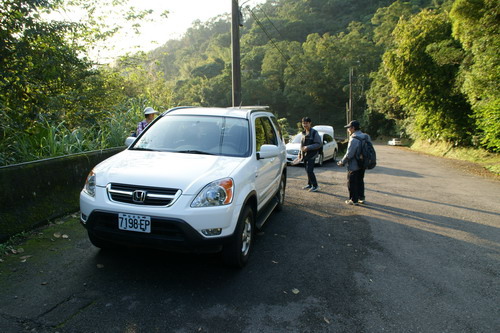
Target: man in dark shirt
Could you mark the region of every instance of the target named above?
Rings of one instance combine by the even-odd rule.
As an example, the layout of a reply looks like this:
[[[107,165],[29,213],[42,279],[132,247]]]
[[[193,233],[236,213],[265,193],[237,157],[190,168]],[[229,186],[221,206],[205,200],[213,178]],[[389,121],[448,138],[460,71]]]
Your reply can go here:
[[[304,131],[302,132],[303,136],[301,142],[301,151],[302,159],[304,163],[308,178],[308,184],[302,188],[307,189],[311,192],[315,192],[319,190],[319,188],[316,177],[314,171],[315,160],[317,156],[322,143],[321,142],[321,138],[319,134],[316,130],[311,127],[313,121],[308,117],[304,117],[302,120],[302,124]]]

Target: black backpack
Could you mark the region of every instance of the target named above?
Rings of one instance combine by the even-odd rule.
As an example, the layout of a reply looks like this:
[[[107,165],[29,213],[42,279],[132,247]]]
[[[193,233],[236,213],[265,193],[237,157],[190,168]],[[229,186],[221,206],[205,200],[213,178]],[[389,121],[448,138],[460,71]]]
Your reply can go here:
[[[373,169],[376,165],[376,154],[375,150],[371,141],[364,138],[362,139],[358,137],[354,136],[352,137],[360,141],[360,145],[359,154],[357,154],[357,158],[359,166],[364,169]]]

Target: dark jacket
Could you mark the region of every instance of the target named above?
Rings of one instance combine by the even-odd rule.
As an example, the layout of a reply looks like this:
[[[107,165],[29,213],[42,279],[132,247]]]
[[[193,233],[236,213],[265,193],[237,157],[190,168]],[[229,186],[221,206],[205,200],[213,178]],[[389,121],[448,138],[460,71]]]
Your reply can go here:
[[[353,138],[357,137],[361,139],[365,139],[371,141],[370,135],[364,133],[359,130],[355,131],[350,137],[348,147],[346,153],[340,162],[344,165],[346,165],[349,171],[355,171],[360,169],[358,161],[360,152],[361,144],[360,140]]]
[[[322,145],[321,138],[319,134],[315,129],[311,128],[308,136],[305,131],[302,132],[303,136],[301,142],[301,147],[307,146],[308,150],[304,153],[303,154],[303,160],[306,160],[315,159]]]

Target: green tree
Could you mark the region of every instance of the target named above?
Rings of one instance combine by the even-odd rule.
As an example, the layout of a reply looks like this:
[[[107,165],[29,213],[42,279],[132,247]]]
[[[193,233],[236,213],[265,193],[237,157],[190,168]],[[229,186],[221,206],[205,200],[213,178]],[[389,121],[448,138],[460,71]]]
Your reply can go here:
[[[392,33],[400,19],[408,19],[420,10],[418,6],[407,1],[398,0],[387,7],[382,7],[378,9],[371,20],[371,23],[375,26],[373,39],[377,45],[382,45],[386,48],[393,46],[393,40]]]
[[[471,127],[470,116],[470,107],[461,93],[456,88],[456,79],[460,64],[447,62],[444,55],[438,52],[440,46],[446,45],[452,52],[460,46],[451,39],[451,24],[445,12],[425,10],[407,21],[400,21],[394,32],[395,42],[395,48],[387,52],[384,56],[384,62],[395,92],[410,113],[412,125],[412,137],[455,142],[461,144],[469,143]]]
[[[500,2],[493,0],[456,0],[453,6],[450,15],[453,25],[453,36],[460,40],[466,52],[465,61],[462,62],[462,89],[473,109],[477,130],[481,137],[481,143],[487,148],[496,152],[500,151],[500,70],[500,57],[499,53],[500,45]]]
[[[150,67],[141,72],[128,70],[121,72],[94,65],[87,56],[88,46],[112,36],[118,28],[97,15],[95,11],[104,0],[4,0],[0,5],[0,164],[11,163],[73,152],[79,149],[97,149],[91,142],[97,142],[101,148],[123,144],[123,138],[137,120],[130,110],[130,102],[139,99],[146,99],[157,105],[169,104],[169,89],[163,80],[158,80],[158,73],[148,71]],[[43,14],[65,9],[76,4],[88,11],[89,16],[76,23],[52,20]],[[140,20],[150,14],[150,10],[142,11],[131,10],[124,13],[128,20]],[[118,5],[126,4],[129,0],[117,0],[112,3]]]
[[[43,117],[50,119],[58,117],[58,112],[53,112],[54,108],[58,111],[64,110],[67,105],[65,95],[79,86],[81,81],[93,73],[88,70],[89,64],[78,56],[78,50],[70,45],[65,41],[65,32],[73,28],[72,24],[58,23],[44,23],[39,18],[40,12],[44,9],[51,8],[52,1],[21,1],[7,0],[0,3],[1,21],[0,32],[0,107],[7,118],[11,120],[11,126],[15,126],[21,130],[28,128],[32,122]]]
[[[372,84],[366,94],[368,108],[366,122],[371,127],[369,133],[375,136],[384,135],[388,135],[392,136],[405,134],[405,126],[408,115],[407,111],[400,102],[399,98],[393,90],[392,84],[388,77],[387,71],[385,65],[380,65],[378,72],[371,72]]]
[[[345,106],[349,99],[349,72],[351,68],[354,72],[353,89],[353,95],[356,108],[356,116],[361,117],[365,107],[365,92],[368,88],[370,83],[369,73],[377,68],[380,58],[381,52],[369,38],[369,33],[365,30],[366,26],[360,23],[354,22],[349,25],[347,33],[342,33],[332,36],[328,34],[321,36],[317,34],[309,35],[306,42],[302,44],[302,52],[296,52],[287,70],[286,81],[287,87],[286,92],[290,105],[298,106],[302,115],[306,113],[315,118],[315,122],[340,123],[345,123]]]
[[[400,103],[400,99],[397,94],[388,75],[386,66],[381,62],[377,71],[370,74],[372,81],[371,85],[366,95],[368,108],[367,117],[367,121],[373,129],[370,133],[381,135],[405,135],[406,127],[409,123],[408,118],[408,110]],[[409,1],[397,0],[389,6],[379,8],[370,21],[374,27],[373,32],[373,39],[377,46],[382,46],[386,52],[395,47],[395,43],[393,32],[399,22],[408,20],[419,12],[423,6],[429,5],[430,1]]]

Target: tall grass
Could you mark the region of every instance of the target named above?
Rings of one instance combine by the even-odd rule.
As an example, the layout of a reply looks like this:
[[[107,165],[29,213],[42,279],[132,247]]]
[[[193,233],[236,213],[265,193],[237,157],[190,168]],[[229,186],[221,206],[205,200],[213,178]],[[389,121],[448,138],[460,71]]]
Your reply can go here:
[[[144,103],[132,104],[124,111],[109,112],[108,116],[101,123],[89,127],[69,128],[64,121],[56,124],[45,121],[36,121],[30,129],[22,131],[6,123],[0,124],[0,166],[30,161],[82,152],[109,148],[123,146],[126,137],[134,131],[138,122],[142,119],[141,109]]]
[[[440,156],[458,160],[468,161],[480,165],[494,174],[500,176],[500,153],[493,153],[480,148],[456,147],[449,143],[436,142],[432,143],[422,140],[417,140],[412,144],[411,149],[424,152],[431,155]]]

